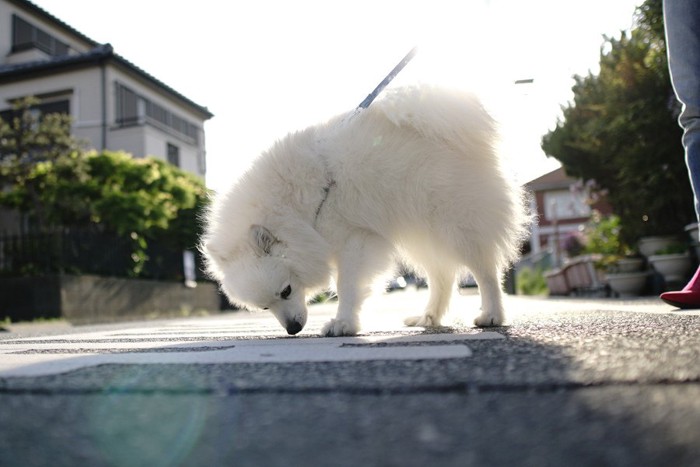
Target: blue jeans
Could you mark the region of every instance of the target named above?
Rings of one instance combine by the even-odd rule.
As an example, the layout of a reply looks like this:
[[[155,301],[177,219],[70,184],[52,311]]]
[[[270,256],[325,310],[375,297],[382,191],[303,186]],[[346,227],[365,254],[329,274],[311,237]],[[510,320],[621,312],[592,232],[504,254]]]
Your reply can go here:
[[[696,215],[700,223],[700,204],[699,200],[700,190],[700,10],[697,0],[664,0],[663,5],[669,66],[672,84],[676,95],[682,106],[679,122],[684,131],[682,142],[685,152],[685,157],[694,196]]]

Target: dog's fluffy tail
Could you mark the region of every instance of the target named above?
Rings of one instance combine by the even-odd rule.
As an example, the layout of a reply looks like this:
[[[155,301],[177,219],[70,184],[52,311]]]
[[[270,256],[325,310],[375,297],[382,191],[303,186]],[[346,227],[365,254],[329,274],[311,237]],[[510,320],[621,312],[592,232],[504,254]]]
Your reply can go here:
[[[411,127],[424,137],[437,141],[464,152],[483,155],[494,154],[496,123],[482,105],[478,98],[472,94],[458,90],[427,85],[418,86],[404,87],[388,91],[385,97],[377,102],[376,106],[391,122],[400,127]]]

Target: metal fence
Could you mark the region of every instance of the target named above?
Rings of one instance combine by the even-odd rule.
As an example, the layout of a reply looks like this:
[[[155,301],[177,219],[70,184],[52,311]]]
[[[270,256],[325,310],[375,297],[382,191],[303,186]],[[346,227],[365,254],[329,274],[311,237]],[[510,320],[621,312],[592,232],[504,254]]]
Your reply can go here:
[[[4,276],[24,276],[59,273],[78,274],[91,274],[118,277],[134,277],[163,280],[184,280],[183,251],[154,241],[149,241],[143,267],[136,275],[134,272],[137,258],[134,254],[133,240],[128,237],[121,237],[114,234],[93,229],[62,228],[46,232],[33,232],[14,235],[0,233],[0,274]],[[195,260],[195,272],[197,281],[206,279],[203,269],[201,254],[193,248]]]

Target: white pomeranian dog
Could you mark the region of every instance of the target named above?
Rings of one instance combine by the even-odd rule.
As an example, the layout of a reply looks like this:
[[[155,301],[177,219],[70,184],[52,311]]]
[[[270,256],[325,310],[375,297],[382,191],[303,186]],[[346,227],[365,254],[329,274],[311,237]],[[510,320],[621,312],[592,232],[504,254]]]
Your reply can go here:
[[[325,123],[289,135],[260,156],[227,193],[216,196],[208,213],[202,245],[210,275],[217,280],[231,301],[244,307],[270,310],[290,335],[300,333],[307,320],[307,298],[327,288],[333,275],[339,300],[337,315],[321,329],[324,336],[356,335],[360,328],[359,312],[377,277],[394,265],[397,257],[427,276],[430,295],[424,314],[404,320],[408,326],[438,327],[449,305],[457,275],[470,271],[478,285],[483,305],[474,323],[478,326],[500,326],[504,321],[501,284],[502,273],[517,257],[530,220],[521,188],[506,176],[494,148],[496,135],[494,122],[476,98],[469,94],[425,85],[392,90],[368,108],[341,115]]]

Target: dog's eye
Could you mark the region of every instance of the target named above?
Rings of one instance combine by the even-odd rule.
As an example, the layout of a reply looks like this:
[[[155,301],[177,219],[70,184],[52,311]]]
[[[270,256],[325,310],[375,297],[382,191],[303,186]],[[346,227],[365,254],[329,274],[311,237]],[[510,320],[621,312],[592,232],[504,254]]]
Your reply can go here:
[[[281,293],[280,295],[282,299],[287,300],[291,294],[292,290],[291,286],[289,284]]]

